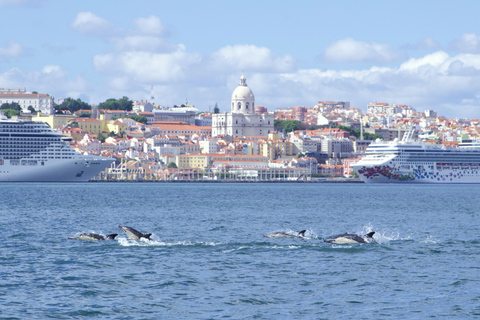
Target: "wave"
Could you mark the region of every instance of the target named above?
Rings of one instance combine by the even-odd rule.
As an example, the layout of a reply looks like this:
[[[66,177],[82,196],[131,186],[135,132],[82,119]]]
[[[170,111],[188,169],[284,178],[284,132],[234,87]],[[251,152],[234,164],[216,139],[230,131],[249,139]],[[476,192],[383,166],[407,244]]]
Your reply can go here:
[[[155,239],[150,240],[142,238],[138,240],[131,240],[123,237],[119,237],[117,241],[122,246],[138,246],[147,247],[151,246],[156,247],[160,246],[161,247],[186,246],[193,246],[210,247],[217,246],[223,244],[219,242],[203,242],[181,241],[167,242]]]

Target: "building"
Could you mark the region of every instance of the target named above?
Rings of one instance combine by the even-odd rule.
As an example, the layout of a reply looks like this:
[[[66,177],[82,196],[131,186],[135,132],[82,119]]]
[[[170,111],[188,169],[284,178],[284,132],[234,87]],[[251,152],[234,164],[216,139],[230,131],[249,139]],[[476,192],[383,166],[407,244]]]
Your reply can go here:
[[[160,121],[164,122],[168,121],[179,122],[185,122],[191,125],[195,125],[195,120],[196,114],[200,111],[192,106],[188,105],[184,107],[179,107],[159,109],[155,109],[152,111],[154,115],[154,121]]]
[[[44,94],[32,93],[27,93],[25,89],[0,89],[0,105],[7,103],[9,104],[14,103],[18,103],[21,108],[22,108],[22,112],[30,113],[29,107],[32,107],[35,111],[39,111],[43,113],[51,115],[55,113],[53,105],[53,98],[48,95]]]
[[[240,79],[240,85],[233,91],[231,102],[231,112],[227,112],[215,114],[212,115],[212,136],[228,135],[236,137],[251,136],[262,136],[267,137],[270,132],[274,130],[274,113],[255,113],[255,98],[251,90],[246,83],[246,78],[242,75]]]

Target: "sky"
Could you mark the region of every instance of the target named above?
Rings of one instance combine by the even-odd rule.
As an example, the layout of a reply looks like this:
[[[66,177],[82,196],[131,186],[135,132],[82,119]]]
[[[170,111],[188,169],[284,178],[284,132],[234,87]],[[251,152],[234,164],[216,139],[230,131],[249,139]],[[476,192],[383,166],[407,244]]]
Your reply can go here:
[[[22,88],[48,94],[58,99],[71,97],[94,105],[111,98],[119,99],[125,96],[132,100],[150,100],[153,91],[153,103],[168,107],[188,102],[201,111],[212,111],[216,103],[222,111],[230,111],[231,96],[243,74],[255,96],[255,104],[265,106],[270,110],[298,106],[313,107],[319,101],[348,101],[352,107],[360,108],[365,114],[369,103],[380,102],[411,106],[418,111],[433,110],[449,118],[480,119],[480,24],[478,20],[480,0],[455,1],[437,0],[370,1],[346,0],[330,1],[312,0],[282,1],[179,0],[171,1],[149,0],[71,0],[0,0],[0,88]]]

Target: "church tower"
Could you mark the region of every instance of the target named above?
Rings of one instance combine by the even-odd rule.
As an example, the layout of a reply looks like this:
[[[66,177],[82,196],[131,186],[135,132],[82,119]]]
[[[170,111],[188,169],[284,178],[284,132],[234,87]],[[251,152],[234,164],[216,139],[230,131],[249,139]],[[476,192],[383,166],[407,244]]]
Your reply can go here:
[[[254,96],[251,90],[246,83],[246,79],[242,73],[239,86],[234,90],[232,95],[231,104],[231,113],[251,114],[255,114],[254,110],[255,100]]]

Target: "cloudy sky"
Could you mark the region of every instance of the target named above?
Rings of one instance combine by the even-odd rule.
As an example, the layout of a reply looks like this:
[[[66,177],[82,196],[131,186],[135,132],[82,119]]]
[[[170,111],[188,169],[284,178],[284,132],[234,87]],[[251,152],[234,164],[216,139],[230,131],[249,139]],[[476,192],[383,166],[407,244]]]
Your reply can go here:
[[[270,110],[301,105],[312,108],[318,101],[348,101],[365,112],[368,103],[379,102],[410,105],[420,111],[429,109],[451,118],[480,118],[480,24],[478,20],[480,1],[410,0],[397,1],[341,0],[337,1],[303,0],[292,1],[224,0],[213,1],[103,0],[0,0],[0,24],[3,30],[0,39],[0,88],[22,88],[52,95],[56,98],[79,98],[89,103],[98,103],[110,98],[149,99],[152,85],[155,103],[167,106],[188,102],[203,111],[212,110],[216,102],[222,111],[228,111],[231,95],[243,73],[256,98],[256,104],[265,106]]]

